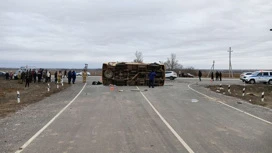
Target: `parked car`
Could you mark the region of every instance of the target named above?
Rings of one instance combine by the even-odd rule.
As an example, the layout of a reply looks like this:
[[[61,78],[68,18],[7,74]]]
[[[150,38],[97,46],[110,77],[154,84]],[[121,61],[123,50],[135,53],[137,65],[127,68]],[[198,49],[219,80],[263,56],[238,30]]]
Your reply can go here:
[[[25,71],[32,69],[30,70],[35,70],[37,73],[37,68],[34,66],[22,66],[16,71],[15,72],[13,76],[14,76],[14,79],[17,79],[17,76],[19,72],[22,73],[23,72],[27,72]]]
[[[82,72],[79,72],[75,74],[78,76],[82,76]],[[87,75],[90,76],[91,76],[90,72],[87,72]]]
[[[245,77],[245,82],[248,83],[254,84],[255,83],[265,83],[272,84],[272,71],[256,71],[254,72],[250,75]]]
[[[172,80],[176,79],[177,77],[177,73],[173,71],[165,71],[165,78]]]
[[[240,75],[240,81],[241,79],[244,83],[246,76],[249,76],[250,75],[254,72],[245,72]]]
[[[82,76],[82,72],[76,72],[76,76]]]
[[[188,77],[193,78],[195,76],[189,73],[181,73],[180,77]]]
[[[2,71],[0,71],[0,77],[5,77],[6,72]]]

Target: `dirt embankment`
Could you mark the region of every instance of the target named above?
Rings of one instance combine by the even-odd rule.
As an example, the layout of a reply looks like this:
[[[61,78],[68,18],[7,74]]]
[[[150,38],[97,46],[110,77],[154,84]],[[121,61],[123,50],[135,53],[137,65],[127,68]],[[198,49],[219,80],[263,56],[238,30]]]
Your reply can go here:
[[[18,83],[18,80],[5,80],[5,79],[1,77],[0,80],[0,118],[4,117],[10,114],[15,112],[23,107],[28,105],[39,101],[46,97],[48,97],[52,94],[59,92],[71,86],[65,83],[64,82],[63,86],[60,84],[58,89],[57,86],[54,82],[49,82],[50,87],[50,91],[48,91],[48,83],[41,83],[43,82],[38,83],[34,83],[32,82],[29,87],[25,87],[25,84],[22,84]],[[20,93],[20,103],[17,102],[17,91],[21,92]]]
[[[230,92],[228,92],[228,87],[227,85],[223,85],[220,89],[220,86],[219,85],[215,86],[208,86],[212,91],[230,96],[236,97],[249,102],[253,104],[264,106],[270,108],[272,108],[272,87],[271,85],[263,84],[255,84],[251,85],[231,85],[230,88]],[[262,94],[264,91],[264,99],[262,102]],[[243,89],[245,88],[244,97],[243,94]]]

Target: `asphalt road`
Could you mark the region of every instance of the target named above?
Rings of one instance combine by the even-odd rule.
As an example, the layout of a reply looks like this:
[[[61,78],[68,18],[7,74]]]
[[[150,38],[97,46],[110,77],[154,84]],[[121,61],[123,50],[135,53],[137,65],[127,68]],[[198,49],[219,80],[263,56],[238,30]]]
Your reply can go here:
[[[173,153],[180,152],[219,153],[221,152],[228,153],[254,153],[258,152],[265,153],[272,153],[272,125],[270,121],[259,119],[248,114],[239,111],[234,108],[219,103],[210,95],[205,96],[192,90],[193,89],[202,93],[197,85],[187,86],[190,84],[210,84],[209,79],[199,82],[195,79],[178,79],[174,81],[167,81],[165,86],[152,88],[129,86],[115,88],[112,92],[109,87],[91,85],[92,81],[100,79],[96,77],[89,77],[87,84],[79,95],[71,101],[69,106],[62,111],[48,124],[35,135],[37,131],[33,131],[33,137],[28,141],[22,143],[23,147],[16,152],[27,153],[87,153],[130,153],[160,153],[169,152]],[[231,80],[223,80],[223,84],[231,84],[242,83],[238,80]],[[263,109],[264,113],[271,112],[271,110]]]

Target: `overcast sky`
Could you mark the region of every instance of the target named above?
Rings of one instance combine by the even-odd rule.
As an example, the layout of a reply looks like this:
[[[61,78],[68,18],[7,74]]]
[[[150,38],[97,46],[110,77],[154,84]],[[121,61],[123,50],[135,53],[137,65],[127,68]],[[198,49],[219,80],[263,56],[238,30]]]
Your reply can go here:
[[[268,31],[272,28],[272,0],[169,0],[45,0],[0,0],[0,67],[17,67],[25,65],[50,68],[83,68],[85,63],[89,63],[89,68],[101,68],[103,62],[121,61],[130,62],[135,58],[134,54],[137,50],[143,53],[144,62],[153,62],[166,61],[172,52],[177,55],[177,60],[185,67],[193,66],[194,68],[209,69],[215,59],[215,69],[228,69],[228,48],[232,46],[232,69],[272,69],[272,31]]]

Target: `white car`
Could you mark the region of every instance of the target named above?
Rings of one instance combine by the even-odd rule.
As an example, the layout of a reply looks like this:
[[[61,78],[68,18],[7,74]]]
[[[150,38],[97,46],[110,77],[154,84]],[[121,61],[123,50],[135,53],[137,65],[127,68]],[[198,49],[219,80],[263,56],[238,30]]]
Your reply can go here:
[[[77,71],[76,76],[82,76],[82,72],[78,72]]]
[[[176,79],[177,77],[177,73],[173,71],[165,71],[165,78],[172,80]]]
[[[244,83],[246,77],[252,74],[254,72],[245,72],[240,75],[240,81],[241,79]]]
[[[76,73],[77,76],[82,76],[82,72],[78,72],[80,73]],[[91,76],[90,72],[87,72],[87,75],[90,76]]]
[[[252,83],[250,84],[259,83],[265,83],[272,84],[272,71],[256,71],[251,74],[252,75],[246,76],[245,81],[247,83]]]

